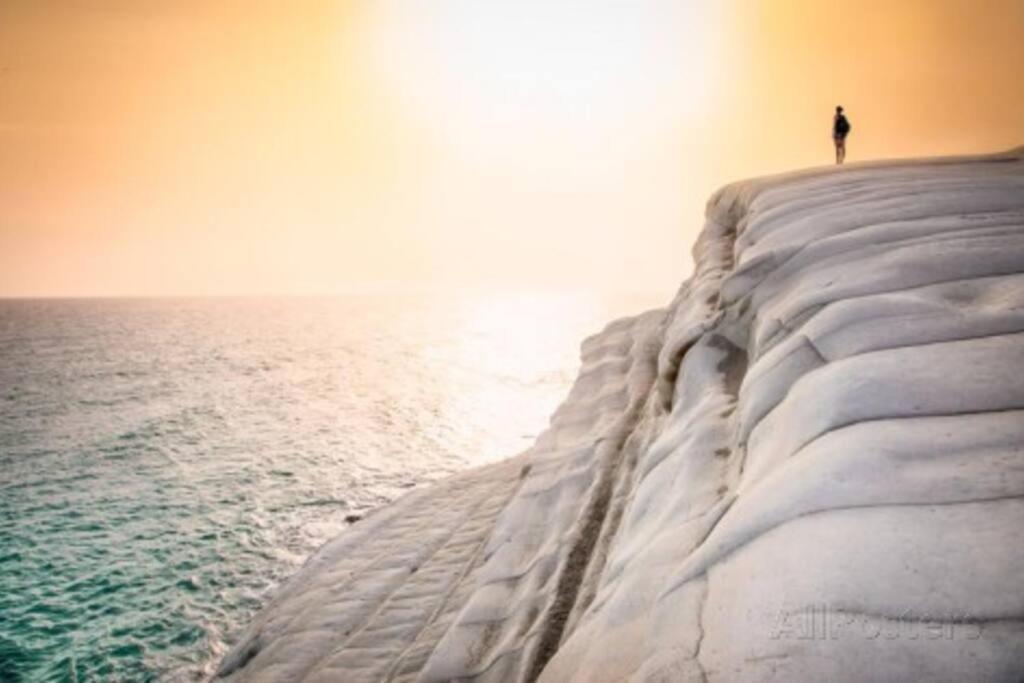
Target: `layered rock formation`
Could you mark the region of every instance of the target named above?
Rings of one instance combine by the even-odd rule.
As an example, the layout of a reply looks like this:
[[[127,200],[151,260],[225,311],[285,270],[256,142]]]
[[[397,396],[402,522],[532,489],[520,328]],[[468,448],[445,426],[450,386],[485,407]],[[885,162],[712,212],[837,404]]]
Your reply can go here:
[[[1024,661],[1024,149],[1007,154],[853,166],[750,181],[726,187],[712,198],[695,252],[696,270],[668,308],[616,322],[583,344],[583,366],[571,394],[530,452],[406,497],[362,522],[318,553],[257,619],[222,664],[220,675],[237,681],[913,681],[1020,680]]]

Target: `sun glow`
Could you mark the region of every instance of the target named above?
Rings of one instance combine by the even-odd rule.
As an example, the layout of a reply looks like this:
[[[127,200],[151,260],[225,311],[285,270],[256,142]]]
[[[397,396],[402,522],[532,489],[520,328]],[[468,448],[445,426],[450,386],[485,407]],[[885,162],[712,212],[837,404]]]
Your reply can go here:
[[[711,70],[714,9],[709,4],[692,2],[617,3],[607,2],[538,2],[490,3],[459,0],[443,3],[379,3],[368,21],[373,64],[386,87],[408,116],[438,131],[446,140],[475,151],[514,148],[548,134],[560,140],[599,135],[639,123],[665,125],[705,113]]]

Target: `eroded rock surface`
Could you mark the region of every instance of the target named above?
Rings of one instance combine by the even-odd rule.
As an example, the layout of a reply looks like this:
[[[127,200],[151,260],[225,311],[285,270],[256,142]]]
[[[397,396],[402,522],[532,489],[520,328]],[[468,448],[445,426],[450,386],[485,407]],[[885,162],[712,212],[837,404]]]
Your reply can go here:
[[[220,675],[244,681],[813,681],[1017,681],[1024,671],[1024,161],[1021,150],[1005,154],[853,166],[743,182],[724,188],[709,202],[706,226],[694,250],[696,270],[667,308],[616,322],[584,343],[582,373],[536,446],[521,456],[417,492],[372,515],[319,552],[258,618],[222,665]]]

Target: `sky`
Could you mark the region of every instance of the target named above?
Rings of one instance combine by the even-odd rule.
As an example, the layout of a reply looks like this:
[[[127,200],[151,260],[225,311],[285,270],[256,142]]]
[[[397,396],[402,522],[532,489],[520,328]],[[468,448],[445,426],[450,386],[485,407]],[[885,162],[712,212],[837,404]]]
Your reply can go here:
[[[676,0],[631,2],[550,0],[0,0],[0,296],[120,296],[332,293],[353,290],[508,288],[672,292],[691,270],[690,253],[708,196],[727,181],[831,162],[830,126],[834,105],[843,103],[852,123],[848,160],[1001,150],[1024,144],[1024,0]]]

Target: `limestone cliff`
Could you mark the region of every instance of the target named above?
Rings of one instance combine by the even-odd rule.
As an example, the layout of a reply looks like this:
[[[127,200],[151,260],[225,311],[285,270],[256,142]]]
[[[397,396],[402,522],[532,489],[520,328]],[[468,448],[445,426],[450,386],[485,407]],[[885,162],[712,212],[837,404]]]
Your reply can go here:
[[[220,675],[244,681],[805,681],[1019,680],[1024,670],[1024,149],[1001,155],[856,165],[739,183],[722,189],[708,204],[706,225],[694,249],[696,270],[667,308],[613,323],[583,344],[583,367],[570,395],[531,451],[410,495],[362,522],[318,553],[258,618],[222,664]]]

